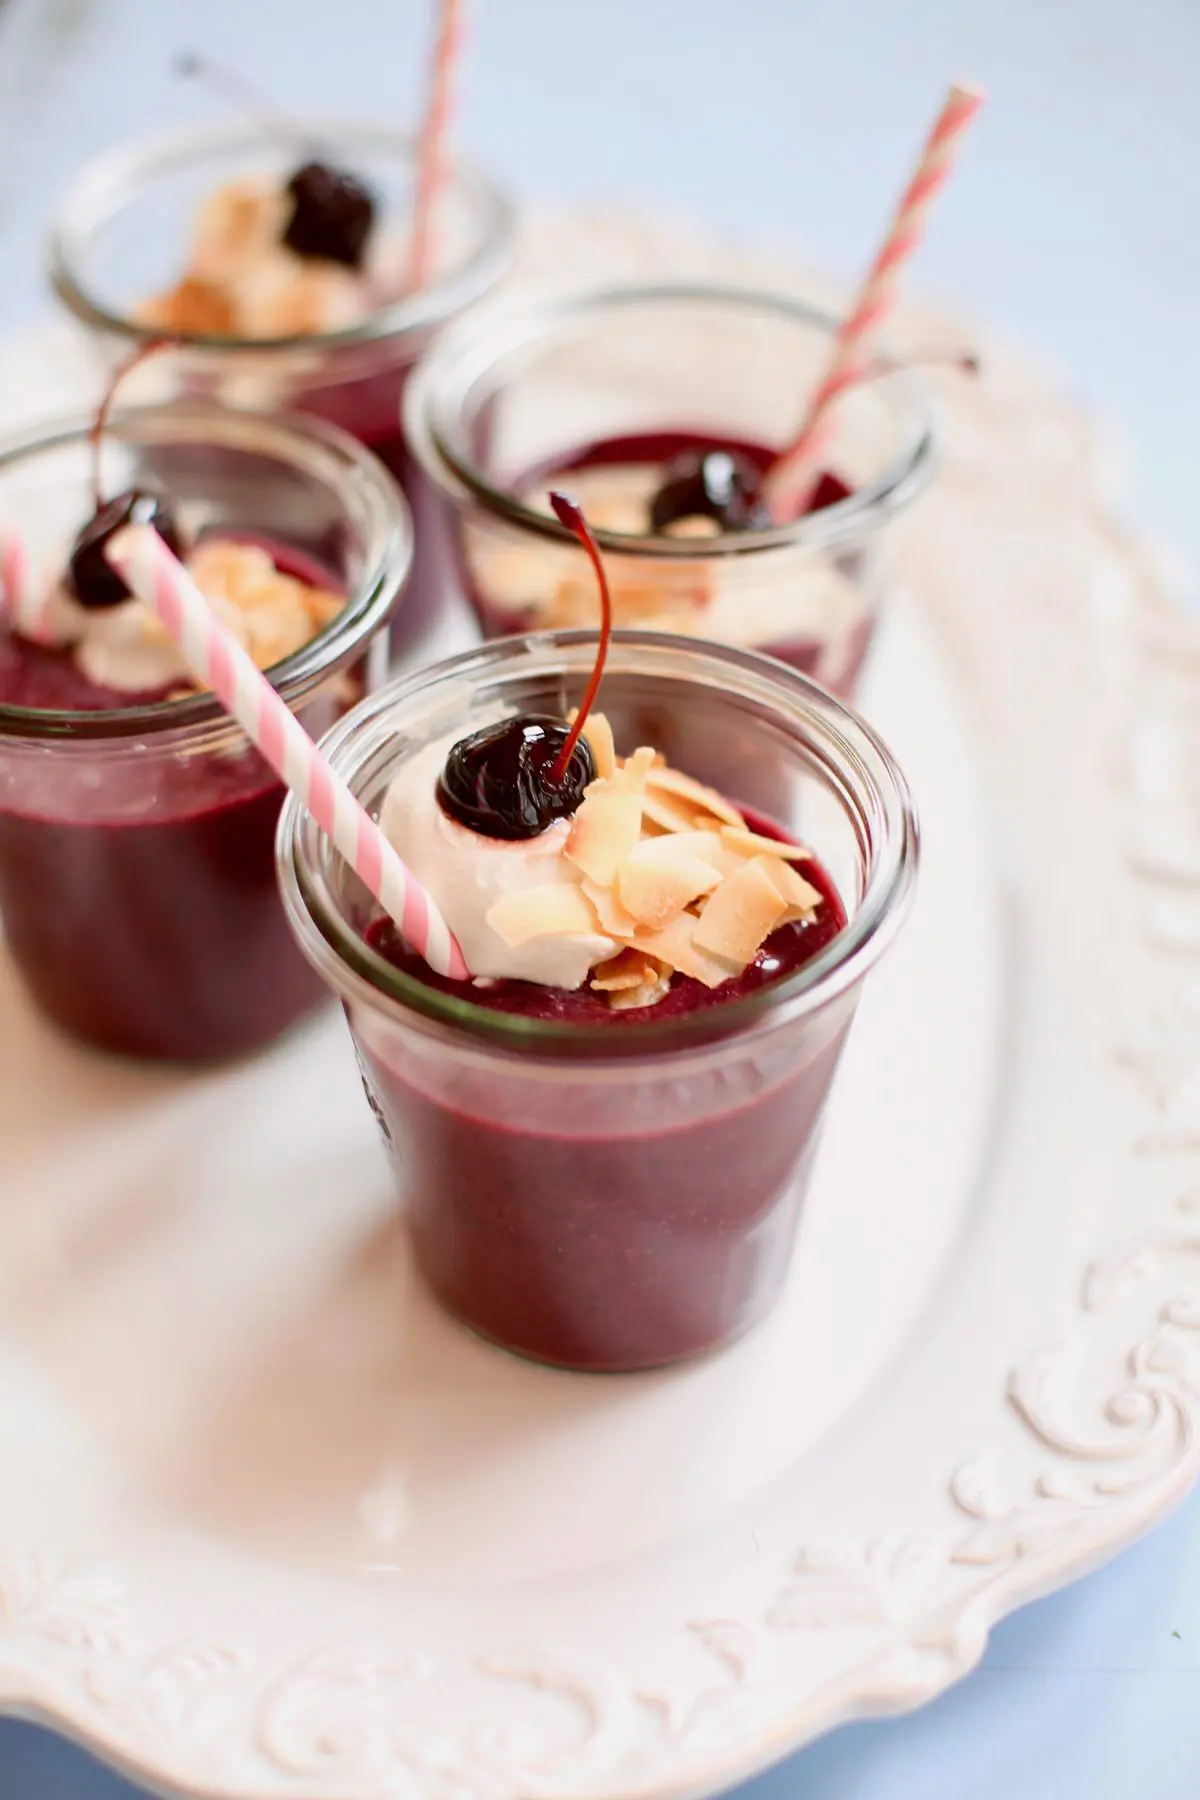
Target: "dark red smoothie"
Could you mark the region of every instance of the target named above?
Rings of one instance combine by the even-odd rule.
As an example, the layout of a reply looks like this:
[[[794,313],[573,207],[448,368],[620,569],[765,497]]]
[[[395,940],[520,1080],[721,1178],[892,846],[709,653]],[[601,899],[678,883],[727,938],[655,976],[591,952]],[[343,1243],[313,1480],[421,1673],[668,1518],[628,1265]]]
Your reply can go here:
[[[679,1075],[687,1100],[655,1129],[631,1129],[625,1087],[606,1088],[604,1075],[557,1095],[552,1115],[531,1130],[512,1119],[504,1077],[486,1068],[462,1068],[447,1088],[434,1065],[407,1061],[403,1073],[357,1038],[368,1096],[398,1166],[419,1267],[445,1307],[484,1336],[537,1360],[579,1369],[618,1371],[674,1363],[729,1342],[755,1323],[772,1304],[785,1271],[817,1128],[849,1020],[840,1018],[800,1063],[766,1049],[750,1070],[724,1067]],[[612,1035],[614,1056],[636,1052],[645,1022],[662,1024],[760,992],[803,966],[843,929],[847,917],[829,877],[817,862],[805,860],[802,874],[823,896],[815,919],[776,930],[741,976],[713,990],[677,974],[658,1005],[619,1013],[588,988],[568,992],[510,980],[471,990],[478,1006],[555,1024],[599,1026]],[[380,920],[367,935],[377,952],[424,984],[456,992],[408,950],[389,923]],[[751,815],[753,828],[778,837],[776,828]]]
[[[666,469],[674,460],[689,453],[724,451],[744,461],[761,475],[778,455],[777,449],[760,443],[681,430],[665,430],[652,433],[630,434],[597,441],[542,462],[520,478],[515,490],[528,497],[554,484],[569,486],[571,475],[611,467],[641,467],[655,471]],[[509,636],[538,627],[536,607],[518,611],[487,592],[485,579],[464,552],[461,575],[487,637]],[[793,637],[771,637],[752,646],[804,673],[822,679],[827,645],[800,633]],[[857,684],[870,643],[874,622],[869,610],[849,628],[848,639],[840,655],[837,679],[826,682],[838,692],[852,692]],[[806,512],[813,513],[848,498],[852,490],[835,474],[826,470],[821,476]],[[852,583],[861,579],[861,554],[849,549],[832,559],[834,567]]]
[[[376,373],[298,392],[293,402],[296,409],[338,426],[374,453],[394,477],[408,500],[414,527],[413,553],[403,606],[397,610],[391,628],[392,649],[399,651],[418,640],[437,619],[456,584],[455,555],[450,522],[445,505],[413,457],[400,423],[403,395],[413,364],[411,360],[391,364]]]
[[[256,752],[165,752],[135,730],[131,740],[85,742],[4,765],[10,776],[0,790],[0,911],[11,954],[41,1011],[67,1032],[98,1048],[133,1057],[195,1062],[232,1057],[260,1048],[315,1008],[323,997],[320,984],[285,927],[274,879],[273,842],[284,789]],[[83,674],[69,651],[45,649],[0,632],[0,705],[92,713],[165,699],[163,691],[133,695],[98,686]],[[320,735],[362,691],[359,682],[315,694],[302,712],[309,731]],[[314,586],[333,586],[325,572],[271,544],[276,566]]]

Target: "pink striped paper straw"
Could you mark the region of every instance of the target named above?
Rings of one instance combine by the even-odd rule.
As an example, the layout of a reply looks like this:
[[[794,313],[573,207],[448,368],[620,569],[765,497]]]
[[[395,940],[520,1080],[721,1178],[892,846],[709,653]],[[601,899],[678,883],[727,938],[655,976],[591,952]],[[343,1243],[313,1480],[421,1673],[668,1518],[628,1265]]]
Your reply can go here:
[[[984,98],[978,90],[952,85],[883,243],[868,272],[851,311],[836,336],[829,365],[811,401],[803,426],[793,443],[776,458],[765,476],[764,489],[775,523],[784,523],[801,515],[810,498],[831,433],[831,412],[838,398],[870,371],[870,342],[895,306],[899,272],[922,238],[929,207],[948,180],[963,132],[981,107]]]
[[[9,522],[0,522],[0,615],[11,627],[19,628],[22,614],[25,609],[29,577],[29,560],[24,538],[18,529]]]
[[[430,278],[434,251],[434,212],[448,169],[447,148],[452,100],[451,84],[463,37],[461,0],[441,0],[439,27],[430,74],[427,108],[418,146],[418,166],[408,287],[412,293],[424,287]]]
[[[10,521],[0,522],[0,619],[27,641],[54,648],[59,640],[50,625],[51,592],[49,583],[34,584],[28,545],[19,528]]]
[[[152,527],[130,525],[117,534],[106,552],[109,560],[135,594],[156,613],[198,680],[208,685],[277,774],[307,809],[411,944],[435,972],[454,979],[470,979],[460,947],[437,907],[268,681],[229,630],[217,619],[202,592]]]

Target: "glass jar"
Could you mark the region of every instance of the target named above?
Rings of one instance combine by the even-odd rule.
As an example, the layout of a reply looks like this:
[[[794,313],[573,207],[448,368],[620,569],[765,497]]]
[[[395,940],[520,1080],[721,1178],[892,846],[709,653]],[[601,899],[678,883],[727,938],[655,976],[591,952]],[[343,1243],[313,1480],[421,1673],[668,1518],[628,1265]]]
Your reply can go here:
[[[404,486],[415,520],[415,554],[408,599],[393,628],[396,649],[410,645],[428,630],[440,608],[447,559],[444,513],[413,462],[400,423],[401,395],[410,370],[436,331],[494,286],[506,268],[512,246],[514,215],[507,198],[477,170],[455,163],[438,205],[438,259],[433,280],[419,291],[380,305],[361,323],[342,330],[264,340],[212,335],[189,335],[170,363],[186,394],[265,411],[300,410],[337,424],[375,451]],[[139,304],[173,284],[187,268],[192,224],[203,201],[228,181],[261,175],[286,180],[300,154],[254,125],[232,122],[131,143],[90,165],[69,193],[50,235],[49,260],[53,287],[71,311],[116,355],[158,334],[138,318]],[[313,120],[312,136],[332,158],[368,183],[377,198],[377,229],[395,240],[398,292],[416,168],[416,140],[404,133],[359,121]]]
[[[11,957],[35,1002],[52,1022],[84,1043],[129,1056],[192,1062],[226,1058],[259,1049],[319,1005],[323,993],[284,923],[274,879],[273,842],[283,791],[276,777],[209,693],[99,711],[45,710],[0,703],[0,912]],[[346,606],[317,637],[271,670],[272,681],[310,731],[318,735],[375,684],[386,663],[386,628],[409,565],[413,533],[403,498],[386,471],[350,437],[315,421],[272,419],[210,407],[177,405],[126,411],[111,419],[100,460],[109,492],[146,484],[165,494],[194,535],[260,541],[282,566],[346,594]],[[0,443],[0,517],[19,522],[35,569],[59,565],[93,504],[92,420],[48,424]],[[9,695],[16,693],[24,640],[3,634]]]
[[[848,494],[785,527],[682,537],[645,531],[651,469],[695,443],[737,444],[761,466],[795,434],[805,394],[813,391],[838,321],[789,297],[720,286],[631,286],[592,292],[537,307],[482,312],[440,338],[408,387],[405,410],[408,438],[418,462],[454,510],[460,576],[487,636],[593,622],[595,594],[580,549],[544,503],[554,478],[583,503],[605,554],[618,624],[681,632],[768,652],[845,696],[854,692],[889,579],[883,527],[923,488],[933,465],[933,444],[923,389],[911,374],[895,372],[849,391],[840,404],[831,467]]]
[[[669,1364],[730,1343],[762,1317],[780,1292],[829,1089],[865,976],[890,944],[905,912],[917,864],[917,828],[905,782],[886,749],[863,722],[804,677],[755,655],[658,634],[617,633],[599,700],[621,747],[652,743],[670,762],[814,846],[848,913],[848,926],[801,968],[771,987],[665,1020],[582,1024],[503,1013],[472,1003],[470,986],[446,992],[409,977],[368,946],[371,900],[307,815],[289,799],[279,828],[279,872],[287,913],[303,950],[346,1009],[369,1099],[389,1148],[421,1271],[447,1310],[484,1337],[540,1361],[583,1370],[624,1370]],[[560,713],[583,692],[595,657],[595,634],[563,633],[492,644],[390,685],[347,715],[323,742],[332,763],[375,814],[399,763],[450,731],[468,733],[509,712]]]

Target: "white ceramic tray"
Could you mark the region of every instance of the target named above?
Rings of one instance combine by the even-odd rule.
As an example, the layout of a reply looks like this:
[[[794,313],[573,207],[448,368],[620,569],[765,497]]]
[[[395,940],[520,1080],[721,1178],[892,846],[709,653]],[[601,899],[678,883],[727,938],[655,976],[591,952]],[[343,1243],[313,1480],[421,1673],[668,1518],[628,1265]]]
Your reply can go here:
[[[949,458],[937,492],[905,532],[911,599],[888,621],[867,700],[923,798],[927,859],[913,923],[865,1000],[845,1065],[789,1294],[769,1325],[721,1358],[665,1376],[581,1379],[527,1366],[485,1348],[442,1318],[414,1282],[347,1040],[335,1015],[251,1067],[189,1080],[122,1069],[65,1048],[34,1020],[0,964],[0,1705],[63,1728],[152,1785],[242,1800],[517,1800],[700,1794],[722,1788],[840,1720],[920,1704],[970,1669],[1000,1614],[1092,1567],[1161,1517],[1196,1474],[1200,1382],[1200,640],[1160,601],[1153,567],[1098,500],[1092,433],[1017,357],[994,350],[981,385],[945,388]],[[689,265],[747,274],[748,260],[616,226],[552,232],[532,255],[557,271]],[[52,385],[81,375],[53,332],[25,341],[5,364]]]

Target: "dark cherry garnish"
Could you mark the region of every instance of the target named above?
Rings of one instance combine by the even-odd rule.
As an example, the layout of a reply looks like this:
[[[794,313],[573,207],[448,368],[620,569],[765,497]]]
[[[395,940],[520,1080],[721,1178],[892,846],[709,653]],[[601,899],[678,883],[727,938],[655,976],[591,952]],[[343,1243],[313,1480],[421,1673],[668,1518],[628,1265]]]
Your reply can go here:
[[[515,840],[535,837],[557,820],[571,817],[583,800],[585,790],[597,776],[593,757],[582,732],[600,685],[612,632],[611,596],[598,547],[578,505],[560,492],[548,496],[557,517],[579,540],[591,560],[598,581],[602,618],[596,661],[572,725],[545,715],[522,715],[493,724],[453,745],[438,781],[436,795],[445,813],[485,837]]]
[[[662,468],[660,484],[650,503],[650,531],[662,534],[685,520],[702,519],[712,520],[723,533],[769,528],[775,522],[766,488],[776,457],[764,467],[740,452],[717,444],[706,450],[688,449],[671,458]],[[942,365],[965,374],[978,374],[980,366],[978,355],[951,347],[935,346],[914,352],[903,359],[880,358],[868,365],[858,380],[868,381],[923,365]],[[854,491],[831,471],[820,472],[802,509],[805,516],[847,498]]]
[[[131,591],[107,559],[105,551],[113,536],[128,524],[152,524],[176,556],[182,556],[185,547],[181,531],[165,498],[149,489],[130,489],[109,500],[104,498],[100,467],[101,447],[115,395],[123,380],[144,360],[175,343],[173,338],[155,338],[144,343],[115,370],[99,407],[91,435],[94,463],[94,513],[76,534],[68,564],[68,583],[76,599],[87,608],[102,609],[116,606],[131,597]]]
[[[331,260],[356,270],[361,267],[374,220],[375,203],[371,191],[353,175],[316,160],[304,164],[292,176],[286,187],[294,205],[281,241],[298,256]]]
[[[106,558],[106,548],[118,531],[129,524],[152,525],[177,557],[182,555],[184,546],[177,524],[166,502],[160,496],[146,490],[128,490],[103,504],[77,534],[68,565],[70,586],[76,598],[87,608],[102,609],[118,605],[131,597],[131,591]]]
[[[315,156],[295,170],[285,188],[293,204],[280,241],[298,256],[333,261],[358,270],[362,265],[375,214],[375,199],[369,188],[355,176]],[[178,73],[186,77],[198,77],[248,115],[269,135],[294,144],[302,144],[306,135],[301,126],[262,97],[241,76],[200,55],[190,53],[176,60]]]
[[[650,520],[652,532],[664,532],[685,519],[700,518],[712,520],[724,531],[734,532],[765,528],[771,523],[768,509],[760,493],[761,473],[749,458],[722,448],[702,452],[687,450],[671,460],[663,470],[662,482],[651,503]]]
[[[436,791],[443,810],[458,822],[487,837],[515,840],[535,837],[556,820],[573,816],[596,773],[590,750],[582,739],[574,745],[564,778],[557,777],[557,761],[571,733],[567,724],[548,716],[524,715],[494,724],[453,745]]]

